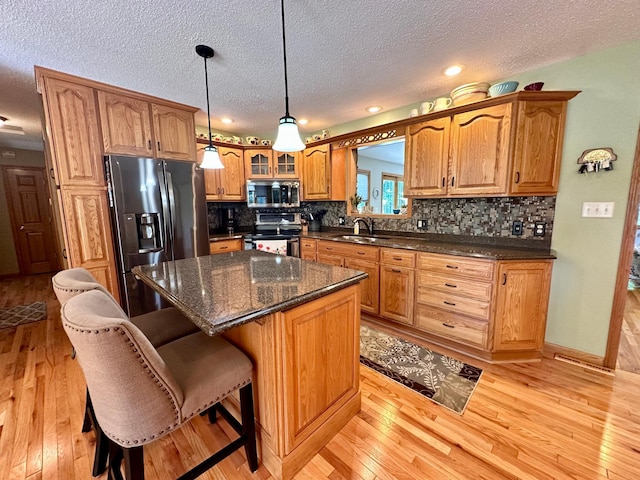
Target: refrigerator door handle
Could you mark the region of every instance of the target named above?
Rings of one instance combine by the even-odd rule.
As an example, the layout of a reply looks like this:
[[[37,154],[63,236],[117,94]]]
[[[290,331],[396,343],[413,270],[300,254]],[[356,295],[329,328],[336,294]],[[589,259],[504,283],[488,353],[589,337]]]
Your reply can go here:
[[[168,197],[162,168],[157,172],[158,179],[158,183],[160,187],[160,194],[162,206],[162,212],[164,229],[162,233],[164,237],[164,249],[168,259],[173,260],[172,252],[173,248],[172,244],[173,240],[171,233],[172,229],[170,217],[170,210]]]
[[[170,172],[166,172],[167,184],[167,188],[169,199],[169,209],[171,224],[171,232],[174,232],[175,226],[176,225],[175,220],[175,199],[172,179],[172,175]]]

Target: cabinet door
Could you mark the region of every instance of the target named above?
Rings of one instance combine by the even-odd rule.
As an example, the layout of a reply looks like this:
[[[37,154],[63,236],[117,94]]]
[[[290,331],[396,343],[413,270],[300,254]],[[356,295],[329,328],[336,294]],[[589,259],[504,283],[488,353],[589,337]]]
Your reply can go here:
[[[219,179],[218,170],[212,169],[203,169],[204,174],[205,186],[205,194],[207,200],[219,200],[220,192],[221,191],[219,183]],[[197,158],[196,162],[199,166],[202,162],[204,154],[204,148],[200,147],[200,145],[196,144]]]
[[[452,122],[451,169],[448,190],[449,195],[471,196],[478,195],[498,195],[507,193],[507,179],[509,163],[509,152],[511,129],[511,114],[512,104],[504,104],[455,115]]]
[[[274,177],[272,165],[273,151],[269,149],[253,149],[244,151],[245,167],[245,174],[247,179],[271,178]]]
[[[331,255],[324,255],[317,253],[317,262],[319,263],[341,267],[344,266],[344,261],[343,257]]]
[[[44,77],[43,100],[46,121],[48,126],[47,135],[58,184],[65,186],[105,186],[103,161],[94,92],[91,88],[61,80]]]
[[[443,196],[446,192],[448,169],[449,150],[451,117],[445,117],[409,126],[407,130],[405,149],[405,196]]]
[[[221,160],[225,167],[224,169],[216,170],[219,176],[220,196],[220,200],[241,201],[246,198],[246,191],[244,171],[243,152],[241,149],[222,147],[218,147],[218,152]]]
[[[62,199],[66,228],[66,239],[68,243],[68,261],[70,267],[83,267],[89,270],[102,272],[98,278],[115,298],[119,297],[111,230],[106,190],[91,188],[74,188],[62,189]]]
[[[153,156],[155,151],[152,144],[150,104],[145,101],[119,94],[101,91],[97,92],[102,132],[103,145],[105,153],[141,156]]]
[[[366,272],[369,277],[361,282],[361,310],[368,312],[378,314],[379,310],[379,264],[368,261],[351,258],[344,258],[344,267]]]
[[[521,195],[553,195],[557,194],[566,110],[566,102],[518,102],[517,129],[514,153],[514,165],[509,193]]]
[[[299,178],[299,152],[284,152],[272,151],[273,157],[273,176],[276,178]]]
[[[493,340],[493,351],[535,350],[541,351],[544,341],[548,304],[552,262],[547,260],[537,262],[499,262],[496,307]]]
[[[152,104],[152,109],[155,141],[155,145],[158,157],[165,159],[195,161],[196,157],[196,153],[194,140],[195,136],[195,129],[194,116],[192,112],[157,104]]]
[[[413,313],[414,295],[415,273],[414,269],[406,268],[393,265],[380,265],[380,315],[409,325],[413,325]]]
[[[302,193],[305,200],[327,200],[331,198],[330,186],[331,182],[330,159],[330,145],[327,144],[305,149],[303,155],[303,182]]]

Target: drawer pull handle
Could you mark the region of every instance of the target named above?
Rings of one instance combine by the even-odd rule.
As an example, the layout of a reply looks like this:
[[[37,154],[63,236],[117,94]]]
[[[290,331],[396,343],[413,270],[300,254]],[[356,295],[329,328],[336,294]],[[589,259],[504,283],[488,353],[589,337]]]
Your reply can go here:
[[[399,257],[393,257],[392,256],[393,260],[400,261],[403,259]]]
[[[446,268],[453,269],[457,269],[460,267],[451,265],[446,265]]]
[[[446,301],[442,302],[447,305],[454,306],[457,304],[450,302]]]
[[[367,253],[365,252],[357,252],[359,256],[360,255],[364,255]]]
[[[325,247],[327,251],[328,250],[333,250],[333,248],[331,247]]]
[[[397,273],[401,273],[401,270],[395,269],[391,269],[392,272]]]
[[[446,283],[444,285],[451,288],[457,288],[457,285],[454,285]]]
[[[506,285],[507,279],[507,274],[505,273],[503,273],[503,280],[502,285]]]
[[[453,325],[448,324],[443,322],[442,325],[448,328],[455,328],[455,326]]]
[[[223,250],[228,248],[228,246],[222,246],[218,248],[221,250]]]
[[[515,183],[518,184],[520,180],[520,172],[518,171],[517,170],[516,175]]]

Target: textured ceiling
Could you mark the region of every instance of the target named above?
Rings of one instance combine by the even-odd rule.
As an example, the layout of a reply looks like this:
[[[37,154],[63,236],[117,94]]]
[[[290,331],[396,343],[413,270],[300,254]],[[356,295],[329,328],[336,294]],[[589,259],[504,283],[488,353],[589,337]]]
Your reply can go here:
[[[538,1],[490,0],[457,2],[449,0],[285,0],[291,115],[311,119],[302,134],[365,117],[365,106],[378,103],[389,110],[446,93],[460,84],[481,80],[490,81],[583,54],[640,39],[640,2],[636,0],[542,0]],[[0,114],[9,118],[8,124],[24,128],[25,136],[0,134],[0,145],[16,148],[41,148],[40,103],[34,89],[33,66],[39,65],[206,109],[203,60],[195,54],[194,47],[201,42],[213,47],[217,54],[209,63],[213,128],[273,138],[279,117],[285,112],[279,0],[111,0],[107,2],[79,0],[3,0],[0,4]],[[461,63],[467,67],[459,77],[447,78],[440,71],[451,63]],[[218,118],[227,114],[236,120],[232,127],[223,127]],[[206,114],[199,113],[195,123],[206,126]]]

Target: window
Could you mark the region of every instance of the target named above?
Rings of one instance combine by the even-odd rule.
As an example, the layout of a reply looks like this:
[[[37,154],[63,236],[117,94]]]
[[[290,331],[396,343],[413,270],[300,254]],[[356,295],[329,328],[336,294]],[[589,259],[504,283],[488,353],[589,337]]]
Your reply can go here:
[[[383,173],[382,176],[382,214],[394,214],[393,210],[398,210],[407,205],[407,200],[404,196],[404,183],[403,176],[393,174]]]

